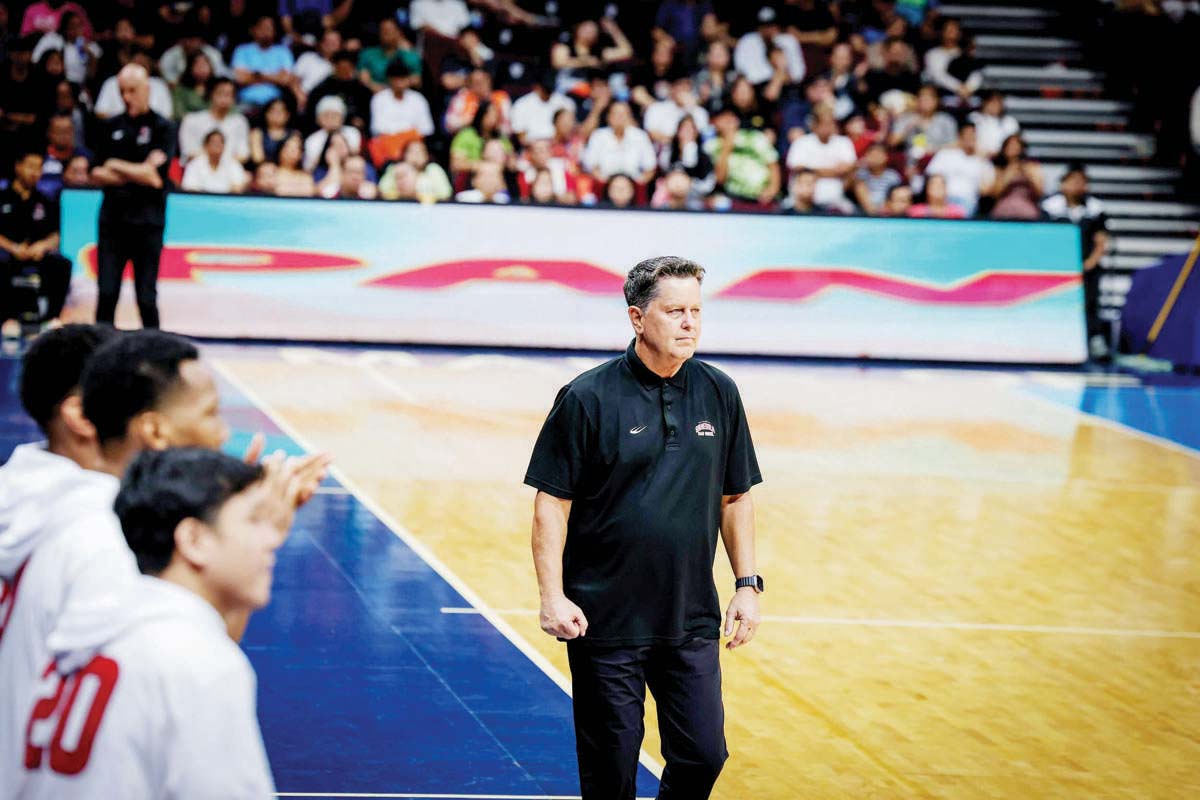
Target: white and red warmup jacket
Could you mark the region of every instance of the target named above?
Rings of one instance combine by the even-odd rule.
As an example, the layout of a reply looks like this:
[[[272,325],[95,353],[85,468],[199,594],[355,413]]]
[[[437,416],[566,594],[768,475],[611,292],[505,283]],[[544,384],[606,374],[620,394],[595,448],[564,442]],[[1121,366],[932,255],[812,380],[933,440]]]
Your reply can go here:
[[[49,453],[43,444],[20,445],[0,471],[0,798],[15,797],[14,782],[20,777],[28,712],[36,684],[51,657],[51,643],[72,640],[82,631],[93,633],[110,627],[138,577],[135,560],[128,548],[112,507],[119,485],[115,477],[81,468],[71,460]]]
[[[137,800],[265,800],[274,796],[274,787],[256,714],[256,677],[246,656],[228,634],[223,620],[209,603],[183,586],[144,575],[138,579],[120,625],[55,643],[56,664],[83,664],[72,671],[48,668],[36,691],[25,735],[21,785],[15,796],[20,800],[81,800],[104,797]]]

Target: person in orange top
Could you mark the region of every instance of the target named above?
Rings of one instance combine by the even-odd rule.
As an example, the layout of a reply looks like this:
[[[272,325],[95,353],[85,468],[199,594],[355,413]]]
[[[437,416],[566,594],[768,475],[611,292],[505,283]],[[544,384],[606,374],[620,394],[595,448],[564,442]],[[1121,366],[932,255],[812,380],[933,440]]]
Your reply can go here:
[[[472,123],[481,101],[487,98],[500,112],[500,128],[505,134],[509,133],[512,101],[506,91],[494,90],[491,74],[484,67],[476,67],[471,71],[466,83],[451,99],[445,115],[445,128],[448,133],[452,134]]]

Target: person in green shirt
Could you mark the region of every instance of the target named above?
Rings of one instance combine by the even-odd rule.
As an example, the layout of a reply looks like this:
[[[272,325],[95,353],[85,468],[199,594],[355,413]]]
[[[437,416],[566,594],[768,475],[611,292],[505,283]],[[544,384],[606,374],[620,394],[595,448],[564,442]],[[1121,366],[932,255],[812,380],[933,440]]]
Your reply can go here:
[[[487,100],[482,100],[471,124],[459,130],[452,140],[450,145],[451,173],[458,174],[473,171],[476,165],[482,160],[484,148],[488,140],[495,139],[499,141],[507,154],[511,155],[514,151],[511,143],[500,130],[501,117],[499,107]]]
[[[380,195],[387,200],[414,199],[424,202],[439,202],[449,199],[454,192],[448,177],[440,165],[430,161],[427,147],[421,139],[409,143],[405,149],[402,160],[389,165],[378,183]]]
[[[718,135],[706,141],[704,148],[715,166],[714,170],[720,190],[732,198],[772,206],[780,190],[781,178],[778,153],[766,135],[760,131],[742,128],[738,114],[731,106],[727,105],[712,119]]]
[[[180,120],[188,113],[207,109],[210,104],[209,93],[214,77],[213,66],[204,51],[198,51],[190,57],[178,84],[172,90],[172,99],[175,119]]]
[[[390,16],[382,19],[379,24],[379,46],[364,48],[359,57],[358,64],[361,80],[375,92],[388,88],[386,71],[389,64],[397,57],[403,61],[412,75],[418,78],[421,74],[422,66],[420,54],[405,37],[396,19]]]

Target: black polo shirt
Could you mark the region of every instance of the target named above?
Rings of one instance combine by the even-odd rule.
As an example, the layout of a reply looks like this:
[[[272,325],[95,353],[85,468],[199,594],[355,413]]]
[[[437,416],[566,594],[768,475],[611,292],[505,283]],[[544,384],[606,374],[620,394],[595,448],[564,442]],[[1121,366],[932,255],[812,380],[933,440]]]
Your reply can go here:
[[[19,243],[40,241],[59,231],[59,214],[58,205],[36,189],[32,190],[27,198],[23,198],[11,185],[0,192],[0,234],[12,241]]]
[[[723,495],[742,494],[762,480],[738,389],[730,377],[704,362],[689,359],[671,379],[660,378],[641,362],[632,343],[624,355],[580,375],[560,391],[535,445],[524,483],[556,497],[572,500],[563,560],[565,594],[582,609],[590,624],[583,642],[598,646],[678,644],[694,638],[720,638],[721,615],[713,574]]]
[[[101,165],[108,159],[114,158],[135,163],[143,163],[155,149],[166,154],[167,162],[158,168],[164,186],[159,189],[133,183],[105,188],[100,214],[100,224],[120,224],[164,226],[169,164],[176,151],[176,135],[173,123],[152,111],[131,118],[127,112],[111,119],[99,138],[95,162]]]

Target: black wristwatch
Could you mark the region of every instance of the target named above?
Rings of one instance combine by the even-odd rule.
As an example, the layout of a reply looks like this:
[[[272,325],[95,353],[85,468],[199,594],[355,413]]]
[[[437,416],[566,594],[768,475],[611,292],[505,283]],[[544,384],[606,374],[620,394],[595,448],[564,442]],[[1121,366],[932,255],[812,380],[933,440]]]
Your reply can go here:
[[[746,587],[754,588],[756,593],[760,594],[765,591],[765,582],[761,575],[755,575],[737,579],[735,589],[748,588]]]

